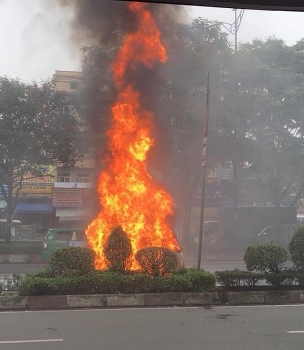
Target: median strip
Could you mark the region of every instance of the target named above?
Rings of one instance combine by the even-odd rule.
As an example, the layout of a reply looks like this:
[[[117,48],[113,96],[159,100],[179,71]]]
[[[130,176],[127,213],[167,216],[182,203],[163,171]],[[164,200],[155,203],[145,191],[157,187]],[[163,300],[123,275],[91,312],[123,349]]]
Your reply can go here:
[[[16,344],[33,343],[40,343],[57,342],[62,342],[65,340],[63,339],[39,339],[35,340],[25,340],[7,341],[0,341],[0,344]]]

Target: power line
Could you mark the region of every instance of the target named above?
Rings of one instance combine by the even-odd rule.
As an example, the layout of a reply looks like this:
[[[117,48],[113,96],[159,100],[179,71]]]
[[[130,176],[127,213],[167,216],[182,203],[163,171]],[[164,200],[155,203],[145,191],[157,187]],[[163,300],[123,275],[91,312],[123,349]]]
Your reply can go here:
[[[241,11],[239,13],[237,8],[232,10],[235,12],[235,19],[233,23],[231,23],[221,22],[221,24],[227,31],[233,35],[234,35],[235,43],[235,51],[237,51],[237,37],[238,31],[240,27],[244,14],[245,10],[243,9],[239,10]]]

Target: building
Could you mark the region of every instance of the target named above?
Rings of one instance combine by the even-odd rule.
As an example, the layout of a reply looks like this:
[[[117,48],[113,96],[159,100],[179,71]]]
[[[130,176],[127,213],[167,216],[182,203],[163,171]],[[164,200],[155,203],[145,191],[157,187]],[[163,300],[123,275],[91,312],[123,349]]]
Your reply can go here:
[[[58,226],[69,226],[67,227],[85,226],[95,217],[97,205],[96,186],[96,167],[94,157],[87,155],[82,161],[77,163],[74,168],[59,167],[56,172],[56,177],[53,188],[52,203],[55,218],[54,223]],[[82,78],[82,72],[70,71],[56,71],[53,77],[53,81],[57,90],[60,91],[73,92],[73,83],[79,82]]]

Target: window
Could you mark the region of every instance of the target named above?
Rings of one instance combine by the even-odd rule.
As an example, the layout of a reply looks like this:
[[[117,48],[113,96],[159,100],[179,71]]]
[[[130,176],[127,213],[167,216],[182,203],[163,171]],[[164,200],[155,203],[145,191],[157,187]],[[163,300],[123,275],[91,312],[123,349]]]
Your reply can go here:
[[[86,239],[86,235],[84,231],[77,231],[76,234],[77,241],[84,241],[85,243]]]
[[[62,232],[58,232],[56,235],[55,240],[58,241],[70,241],[72,237],[73,232],[71,231],[64,231]]]
[[[89,183],[90,181],[90,174],[88,173],[79,173],[77,176],[77,181],[75,182],[82,183]]]
[[[58,173],[57,178],[59,183],[60,182],[71,182],[71,174],[67,172],[66,173],[62,172],[63,173]]]

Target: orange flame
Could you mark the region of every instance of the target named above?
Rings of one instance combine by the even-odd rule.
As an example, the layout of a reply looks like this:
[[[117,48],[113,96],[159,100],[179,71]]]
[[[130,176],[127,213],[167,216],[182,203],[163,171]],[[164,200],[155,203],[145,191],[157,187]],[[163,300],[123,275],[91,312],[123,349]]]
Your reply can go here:
[[[136,32],[126,35],[123,45],[112,64],[113,75],[118,92],[117,102],[112,108],[112,125],[107,134],[112,155],[107,165],[107,169],[101,172],[98,181],[98,191],[102,209],[98,216],[93,221],[85,231],[90,245],[96,254],[95,268],[100,269],[106,269],[108,264],[103,252],[103,248],[111,231],[114,226],[120,225],[128,235],[131,241],[133,253],[131,260],[131,268],[135,269],[139,267],[134,257],[135,253],[140,249],[150,246],[161,246],[174,250],[178,250],[179,246],[167,218],[173,214],[173,201],[170,195],[154,181],[148,172],[145,161],[149,150],[153,145],[154,140],[151,136],[153,114],[140,110],[139,99],[140,93],[135,91],[131,84],[127,84],[125,77],[126,69],[130,68],[136,70],[137,62],[151,68],[156,61],[164,62],[167,60],[166,51],[160,40],[160,32],[150,11],[141,3],[130,3],[129,8],[136,14],[138,21],[138,28]]]

